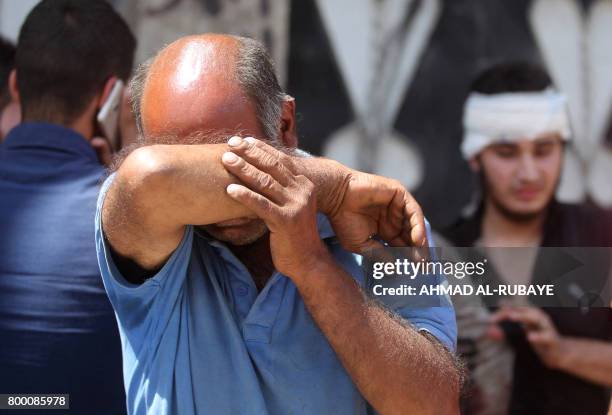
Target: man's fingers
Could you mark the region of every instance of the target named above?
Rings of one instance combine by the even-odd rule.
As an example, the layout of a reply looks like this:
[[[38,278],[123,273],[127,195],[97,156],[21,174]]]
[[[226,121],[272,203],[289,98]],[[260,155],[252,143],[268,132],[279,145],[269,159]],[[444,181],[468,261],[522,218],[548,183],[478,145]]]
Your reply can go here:
[[[90,144],[92,146],[96,153],[99,161],[103,166],[108,167],[112,164],[112,152],[110,144],[105,138],[99,137],[95,137],[91,139]]]
[[[427,240],[424,216],[419,205],[403,187],[398,182],[399,190],[395,190],[393,198],[386,208],[382,210],[378,219],[379,223],[379,233],[391,246],[410,246],[418,248],[427,247]]]
[[[505,340],[505,335],[503,329],[496,324],[492,324],[487,328],[486,333],[487,337],[495,341],[500,341],[500,342]]]
[[[549,326],[549,319],[543,312],[536,308],[530,307],[510,307],[506,308],[503,308],[496,313],[496,321],[506,320],[510,320],[524,325],[527,330],[541,330]]]
[[[235,153],[251,164],[271,175],[283,186],[287,186],[292,176],[291,172],[283,163],[284,155],[280,151],[265,143],[252,137],[247,137],[243,139],[239,137],[235,136],[228,141],[231,151]]]
[[[552,344],[554,341],[554,337],[550,331],[532,331],[527,334],[527,338],[530,343],[534,345],[544,346]]]
[[[494,324],[497,323],[501,322],[501,321],[510,319],[511,308],[502,307],[491,315],[489,319],[490,322]]]
[[[409,241],[411,245],[417,248],[427,247],[428,245],[425,218],[422,210],[420,206],[408,190],[403,189],[403,191],[397,193],[393,203],[389,210],[389,215],[397,219],[401,218],[402,224],[402,239]]]
[[[522,323],[526,330],[535,330],[544,331],[548,330],[553,327],[548,318],[540,315],[535,315],[531,313],[522,314],[517,320]]]
[[[232,152],[227,152],[222,155],[222,161],[226,169],[233,174],[243,183],[249,188],[269,198],[276,203],[282,204],[286,202],[287,198],[286,189],[269,174],[260,170]]]
[[[421,248],[428,246],[427,235],[424,215],[419,205],[412,198],[412,202],[408,202],[405,207],[405,213],[408,220],[410,232],[410,236],[413,246]]]
[[[372,258],[375,252],[382,252],[379,250],[384,250],[385,245],[375,239],[371,238],[364,242],[359,248],[359,254],[360,254],[368,258]]]
[[[274,222],[278,214],[278,207],[268,199],[265,197],[244,186],[237,184],[229,184],[226,189],[227,194],[233,199],[242,204],[256,214],[260,218],[262,219],[269,225]]]
[[[511,310],[510,317],[513,320],[525,324],[533,326],[543,326],[547,321],[545,316],[540,310],[530,307],[516,307]]]
[[[395,192],[393,198],[386,209],[381,209],[378,220],[379,224],[379,234],[386,242],[393,246],[412,246],[411,240],[403,241],[401,235],[402,236],[404,224],[404,207],[403,198],[400,192]]]

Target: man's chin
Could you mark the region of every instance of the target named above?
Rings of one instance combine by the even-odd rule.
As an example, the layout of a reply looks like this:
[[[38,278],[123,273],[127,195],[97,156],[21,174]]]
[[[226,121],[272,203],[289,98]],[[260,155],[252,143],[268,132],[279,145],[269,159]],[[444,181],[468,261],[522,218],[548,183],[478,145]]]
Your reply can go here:
[[[495,203],[498,210],[507,218],[516,222],[530,222],[541,217],[546,211],[550,203],[539,203],[531,205],[527,204],[522,205],[508,206],[501,203]]]
[[[268,230],[264,222],[259,220],[255,220],[246,224],[238,226],[229,226],[207,225],[200,227],[215,239],[236,246],[249,245],[261,238],[268,232]]]

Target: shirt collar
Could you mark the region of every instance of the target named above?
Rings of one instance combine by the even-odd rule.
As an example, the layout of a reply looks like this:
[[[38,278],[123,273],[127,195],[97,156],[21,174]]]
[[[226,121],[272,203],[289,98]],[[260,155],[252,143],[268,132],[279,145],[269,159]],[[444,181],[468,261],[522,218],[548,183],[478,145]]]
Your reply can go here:
[[[328,218],[324,215],[319,213],[317,216],[317,226],[321,239],[326,239],[335,237],[335,233],[330,223]]]
[[[71,129],[55,124],[40,122],[24,122],[12,129],[6,138],[3,144],[7,149],[28,148],[45,148],[78,155],[97,161],[97,156],[95,151],[84,137],[75,131]]]

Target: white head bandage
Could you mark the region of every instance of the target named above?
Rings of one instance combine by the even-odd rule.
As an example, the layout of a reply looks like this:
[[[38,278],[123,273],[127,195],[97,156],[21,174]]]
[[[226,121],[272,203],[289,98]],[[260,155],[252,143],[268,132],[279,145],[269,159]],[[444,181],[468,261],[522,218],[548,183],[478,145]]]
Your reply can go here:
[[[473,92],[466,101],[463,122],[464,134],[461,151],[467,161],[486,147],[495,143],[516,141],[520,139],[534,139],[546,133],[558,133],[565,140],[569,140],[571,136],[570,123],[565,97],[552,89],[548,89],[542,92],[508,93],[487,95]]]

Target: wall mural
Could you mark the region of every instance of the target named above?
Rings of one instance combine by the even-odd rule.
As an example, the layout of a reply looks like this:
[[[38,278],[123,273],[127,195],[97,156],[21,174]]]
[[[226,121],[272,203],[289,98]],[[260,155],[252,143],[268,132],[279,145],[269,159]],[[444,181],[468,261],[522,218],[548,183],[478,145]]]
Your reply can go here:
[[[362,0],[338,0],[334,1],[318,0],[317,4],[348,91],[355,119],[332,134],[325,146],[325,155],[360,170],[375,172],[400,179],[407,186],[414,189],[420,185],[423,175],[423,157],[407,138],[393,127],[408,87],[439,16],[440,4],[439,0],[392,0],[384,1]]]
[[[567,94],[573,129],[575,133],[575,152],[567,164],[565,187],[559,190],[566,199],[581,200],[588,195],[601,204],[612,204],[612,187],[609,182],[612,175],[612,154],[610,143],[606,143],[605,136],[610,128],[612,108],[612,49],[610,40],[612,27],[612,0],[599,0],[583,8],[580,4],[571,0],[536,0],[529,11],[529,21],[545,61],[558,87]]]
[[[397,178],[413,189],[433,222],[440,226],[452,222],[469,201],[473,185],[471,176],[458,151],[461,135],[461,112],[471,79],[484,68],[504,60],[528,60],[542,63],[547,66],[557,86],[567,94],[575,136],[575,148],[567,152],[565,173],[558,194],[561,200],[575,202],[591,199],[601,205],[612,205],[612,187],[607,182],[612,175],[612,151],[609,138],[612,97],[612,49],[608,46],[612,25],[612,1],[539,0],[493,1],[488,0],[404,1],[382,0],[334,1],[316,0],[309,24],[323,26],[324,38],[317,36],[310,40],[303,36],[291,40],[290,82],[303,112],[304,139],[314,150],[358,168],[376,172]],[[309,70],[308,62],[292,65],[293,60],[301,60],[300,51],[303,47],[328,49],[345,91],[345,99],[352,110],[342,122],[327,126],[324,139],[319,138],[323,128],[309,113],[317,114],[323,112],[300,105],[302,87],[291,80],[295,71]],[[294,18],[291,22],[291,34],[304,30],[307,24]],[[332,109],[322,96],[319,105]],[[303,4],[293,2],[292,7],[305,8]],[[317,125],[316,129],[309,127],[309,120]]]
[[[186,34],[209,32],[221,32],[247,36],[259,39],[267,45],[278,67],[280,77],[282,81],[287,76],[285,72],[287,51],[289,0],[115,0],[115,5],[126,18],[137,37],[139,42],[136,60],[141,61],[152,55],[156,50]]]

